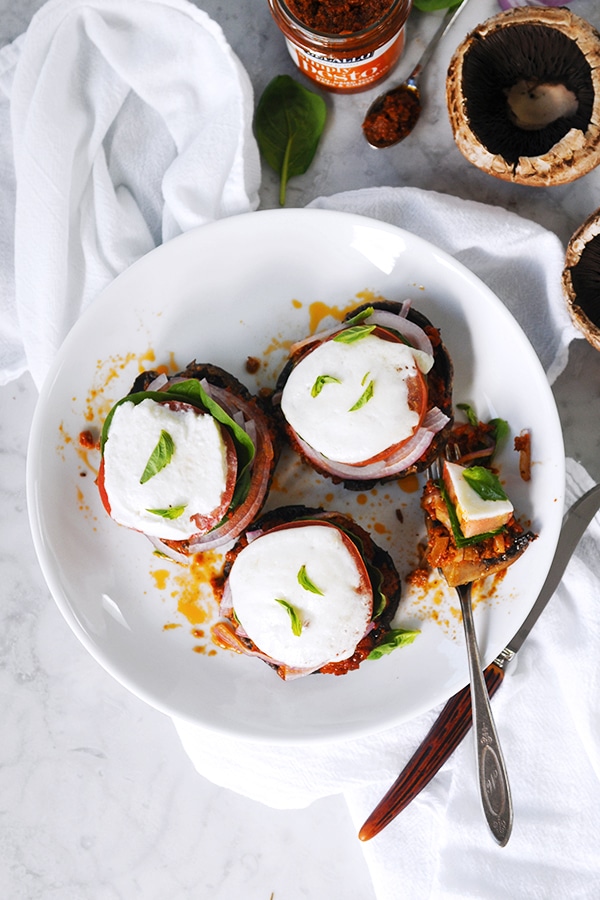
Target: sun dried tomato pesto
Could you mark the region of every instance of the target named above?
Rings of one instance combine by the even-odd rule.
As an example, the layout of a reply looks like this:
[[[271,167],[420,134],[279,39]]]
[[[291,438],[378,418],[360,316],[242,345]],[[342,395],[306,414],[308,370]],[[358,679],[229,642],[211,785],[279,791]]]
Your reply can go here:
[[[307,27],[320,32],[328,34],[354,33],[365,29],[380,19],[392,5],[392,0],[286,0],[290,11]]]
[[[273,17],[285,37],[288,49],[293,60],[303,74],[322,87],[335,92],[353,92],[365,90],[386,76],[396,64],[404,48],[404,28],[413,0],[321,0],[267,0]]]
[[[99,445],[99,438],[94,436],[91,430],[85,430],[80,433],[78,438],[80,446],[86,449],[98,449]]]
[[[382,102],[369,112],[363,123],[363,131],[369,143],[376,147],[387,147],[401,140],[411,132],[419,117],[421,107],[418,93],[409,88],[396,90],[386,94]]]

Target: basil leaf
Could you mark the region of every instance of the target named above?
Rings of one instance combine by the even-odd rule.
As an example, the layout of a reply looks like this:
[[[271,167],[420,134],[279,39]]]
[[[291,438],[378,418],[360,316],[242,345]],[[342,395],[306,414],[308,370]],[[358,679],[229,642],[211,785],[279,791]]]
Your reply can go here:
[[[355,411],[359,409],[365,405],[372,398],[374,391],[374,380],[371,380],[363,393],[352,407],[350,407],[349,411]]]
[[[375,329],[376,325],[356,325],[345,329],[337,334],[331,339],[334,341],[344,343],[353,343],[367,336]]]
[[[300,636],[302,629],[302,623],[296,609],[288,602],[282,599],[276,598],[276,602],[285,608],[289,615],[291,623],[292,631],[295,636]]]
[[[149,458],[143,473],[140,479],[140,484],[144,484],[168,465],[172,458],[175,448],[173,440],[170,434],[163,429],[158,440],[157,444]]]
[[[297,576],[298,583],[306,590],[324,597],[323,592],[316,586],[309,577],[306,571],[306,566],[302,565]]]
[[[345,324],[352,325],[359,324],[371,315],[373,314],[374,310],[373,306],[369,306],[358,312],[355,316],[345,320]]]
[[[183,506],[170,507],[163,509],[147,509],[146,511],[154,515],[160,516],[165,519],[172,520],[179,518],[186,509],[186,505],[181,505]]]
[[[411,644],[421,632],[417,630],[393,629],[386,634],[385,638],[382,642],[372,649],[367,658],[370,660],[376,660],[392,652],[396,649]]]
[[[313,385],[311,389],[311,396],[314,397],[318,396],[322,390],[325,384],[330,383],[335,383],[339,384],[341,383],[340,379],[330,375],[324,374],[318,376]]]
[[[288,178],[305,173],[313,160],[326,120],[326,104],[321,96],[307,89],[288,75],[276,76],[268,85],[259,100],[254,118],[254,130],[259,148],[266,162],[280,175],[279,203],[282,207],[285,203]]]
[[[494,501],[507,500],[508,498],[497,476],[489,469],[482,466],[472,466],[464,470],[463,477],[482,499]]]

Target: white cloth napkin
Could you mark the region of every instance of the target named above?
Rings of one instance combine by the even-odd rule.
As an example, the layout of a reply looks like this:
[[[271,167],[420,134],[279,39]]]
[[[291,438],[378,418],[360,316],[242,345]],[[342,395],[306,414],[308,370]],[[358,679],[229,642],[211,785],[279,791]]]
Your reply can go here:
[[[35,15],[26,33],[0,51],[0,263],[3,275],[0,291],[0,383],[6,383],[29,368],[38,387],[71,325],[104,286],[139,257],[165,241],[194,226],[257,208],[260,177],[259,154],[252,134],[253,94],[247,75],[216,23],[187,0],[51,0]]]
[[[547,611],[507,672],[504,683],[493,701],[515,801],[515,825],[508,847],[498,848],[488,833],[478,796],[472,738],[466,739],[436,778],[390,826],[363,846],[378,900],[485,900],[502,896],[516,898],[600,897],[600,857],[596,849],[600,823],[600,726],[596,708],[600,676],[595,654],[600,624],[598,600],[600,517],[595,518]],[[565,251],[556,235],[505,210],[413,188],[374,188],[318,199],[312,206],[357,212],[396,224],[424,237],[456,256],[500,296],[529,335],[551,380],[565,367],[570,340],[580,336],[571,324],[559,289]],[[440,712],[440,707],[405,724],[370,737],[315,746],[270,746],[226,738],[176,720],[175,725],[184,747],[198,771],[210,780],[275,808],[301,807],[330,794],[344,793],[357,831],[424,737]],[[576,462],[568,460],[567,504],[592,485],[589,476]]]
[[[551,898],[596,898],[600,896],[600,856],[596,848],[600,824],[600,668],[597,663],[600,608],[598,603],[600,519],[597,515],[580,544],[553,599],[508,670],[492,703],[507,763],[515,807],[514,829],[507,847],[499,848],[488,833],[478,794],[472,732],[423,792],[377,837],[356,847],[363,847],[378,900],[498,900],[547,900]],[[357,832],[428,732],[442,706],[405,724],[371,737],[323,745],[271,747],[220,737],[176,720],[175,724],[183,745],[199,772],[210,780],[273,807],[300,807],[329,794],[344,793]],[[568,505],[592,485],[591,479],[580,465],[568,459],[566,501]]]

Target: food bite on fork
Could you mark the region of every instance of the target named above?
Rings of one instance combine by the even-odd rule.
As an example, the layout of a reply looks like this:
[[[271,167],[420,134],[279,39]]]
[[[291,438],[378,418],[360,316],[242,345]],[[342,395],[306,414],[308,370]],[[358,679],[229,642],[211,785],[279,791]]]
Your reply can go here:
[[[454,587],[500,573],[519,559],[537,535],[523,526],[516,516],[513,505],[492,466],[498,430],[505,430],[506,424],[497,420],[488,424],[480,423],[469,408],[469,426],[456,426],[445,448],[445,456],[429,467],[429,477],[423,490],[421,505],[424,511],[427,534],[425,559],[430,568],[440,570],[450,587]]]

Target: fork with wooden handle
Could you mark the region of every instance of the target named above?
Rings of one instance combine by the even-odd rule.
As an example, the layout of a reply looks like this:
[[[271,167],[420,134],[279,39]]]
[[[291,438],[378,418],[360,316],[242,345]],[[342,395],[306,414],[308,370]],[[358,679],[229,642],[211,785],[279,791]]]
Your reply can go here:
[[[491,709],[487,688],[482,668],[473,617],[471,598],[472,582],[455,586],[460,602],[468,657],[472,714],[479,786],[484,815],[494,838],[500,846],[505,846],[511,834],[513,818],[512,800],[506,767]],[[440,479],[439,462],[429,473],[434,482]]]
[[[483,673],[473,616],[471,599],[472,581],[454,586],[460,601],[468,657],[473,726],[480,793],[484,814],[493,836],[500,846],[505,846],[511,834],[513,817],[512,798],[504,759],[491,709],[486,683]],[[441,475],[441,466],[438,460],[429,473],[431,478],[437,482]],[[446,448],[448,455],[458,456],[458,450],[453,444]]]
[[[372,839],[412,802],[442,767],[463,740],[471,727],[472,719],[470,689],[468,685],[449,699],[427,734],[396,780],[365,821],[359,832],[359,838],[364,841]],[[583,534],[600,508],[600,484],[596,484],[576,501],[566,513],[552,564],[537,598],[526,618],[508,644],[485,670],[484,674],[489,696],[493,696],[503,683],[506,667],[516,655],[556,591],[571,558]]]

